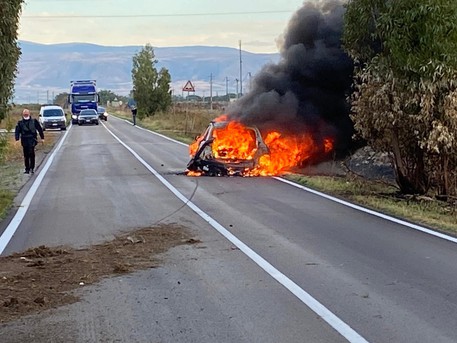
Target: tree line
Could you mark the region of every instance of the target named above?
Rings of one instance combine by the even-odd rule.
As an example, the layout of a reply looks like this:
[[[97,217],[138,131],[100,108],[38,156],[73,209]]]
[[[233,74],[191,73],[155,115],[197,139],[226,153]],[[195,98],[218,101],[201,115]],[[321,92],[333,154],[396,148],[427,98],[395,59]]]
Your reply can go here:
[[[392,163],[395,169],[397,183],[404,194],[425,194],[431,189],[445,198],[457,195],[457,7],[454,0],[404,0],[400,1],[380,0],[353,0],[348,2],[345,13],[343,42],[345,49],[355,62],[354,89],[351,98],[352,118],[358,135],[377,151],[388,152],[392,157]]]
[[[13,95],[14,83],[17,71],[17,65],[20,55],[20,49],[17,44],[17,35],[19,19],[21,12],[23,0],[0,0],[0,120],[4,119],[11,99]]]
[[[348,100],[351,106],[351,117],[358,137],[362,139],[376,151],[389,153],[396,173],[396,181],[403,194],[425,194],[431,190],[445,198],[457,195],[457,9],[454,0],[349,0],[346,4],[342,42],[344,49],[354,62],[353,91]],[[160,111],[167,111],[172,102],[170,87],[171,78],[168,70],[164,68],[157,70],[154,50],[149,43],[132,58],[132,93],[139,118],[151,116]],[[18,21],[23,0],[0,0],[0,119],[2,119],[12,94],[20,51],[16,43]]]

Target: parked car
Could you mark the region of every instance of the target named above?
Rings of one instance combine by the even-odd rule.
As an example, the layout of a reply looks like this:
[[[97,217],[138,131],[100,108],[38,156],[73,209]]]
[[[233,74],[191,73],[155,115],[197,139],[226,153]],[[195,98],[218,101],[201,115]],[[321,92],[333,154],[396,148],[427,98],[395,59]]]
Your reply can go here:
[[[224,145],[216,147],[212,146],[218,139],[218,131],[223,131],[229,129],[230,122],[226,121],[221,121],[217,122],[212,120],[204,133],[192,144],[195,148],[191,155],[191,159],[187,166],[187,171],[200,173],[208,176],[243,175],[247,174],[259,165],[259,160],[262,156],[271,154],[266,144],[265,144],[258,128],[254,126],[244,128],[252,144],[250,149],[244,157],[231,155],[231,148]]]
[[[99,118],[100,119],[106,121],[107,121],[108,115],[108,113],[107,113],[105,108],[101,106],[98,106],[97,111]]]
[[[39,121],[43,129],[43,130],[50,129],[55,129],[66,130],[66,119],[64,111],[61,106],[51,105],[45,105],[40,108],[39,117]]]
[[[84,109],[83,111],[82,109],[78,117],[78,125],[89,124],[94,124],[98,125],[99,123],[98,114],[96,110],[94,109]]]

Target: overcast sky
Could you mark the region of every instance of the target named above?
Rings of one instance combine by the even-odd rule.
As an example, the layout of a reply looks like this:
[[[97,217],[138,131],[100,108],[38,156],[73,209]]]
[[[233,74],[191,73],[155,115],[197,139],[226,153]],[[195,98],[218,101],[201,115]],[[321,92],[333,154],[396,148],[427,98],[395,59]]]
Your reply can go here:
[[[237,47],[241,39],[243,50],[254,52],[278,52],[277,42],[293,13],[302,6],[304,0],[95,0],[26,0],[20,22],[19,39],[40,43],[88,42],[103,45],[144,45],[148,43],[156,47],[202,45]]]

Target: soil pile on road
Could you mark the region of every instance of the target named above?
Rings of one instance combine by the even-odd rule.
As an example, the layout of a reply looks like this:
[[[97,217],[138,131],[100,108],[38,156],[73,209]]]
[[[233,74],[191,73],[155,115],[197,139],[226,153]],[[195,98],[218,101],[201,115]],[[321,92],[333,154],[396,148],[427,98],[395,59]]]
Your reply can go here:
[[[75,249],[67,247],[52,247],[42,246],[30,249],[24,252],[0,258],[0,322],[8,322],[21,316],[38,312],[54,307],[79,301],[70,291],[88,284],[93,284],[105,277],[128,273],[137,270],[157,267],[161,263],[158,255],[175,246],[197,243],[184,228],[176,225],[162,225],[156,227],[144,228],[118,236],[114,240],[82,249]]]

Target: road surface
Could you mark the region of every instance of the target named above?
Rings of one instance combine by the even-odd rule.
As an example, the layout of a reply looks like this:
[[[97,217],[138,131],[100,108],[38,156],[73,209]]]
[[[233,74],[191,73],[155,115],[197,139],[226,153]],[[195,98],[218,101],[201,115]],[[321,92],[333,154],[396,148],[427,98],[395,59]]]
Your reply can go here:
[[[195,246],[181,246],[168,251],[162,267],[110,279],[80,290],[83,301],[1,326],[2,336],[7,338],[5,342],[48,342],[51,338],[56,342],[442,342],[457,342],[457,246],[454,240],[434,236],[344,205],[274,178],[207,177],[195,178],[182,175],[188,160],[188,148],[183,145],[111,117],[103,126],[71,127],[47,170],[41,169],[42,179],[18,228],[4,250],[6,254],[42,244],[51,245],[69,244],[79,247],[107,240],[120,231],[163,223],[177,223],[189,229],[202,243]]]

